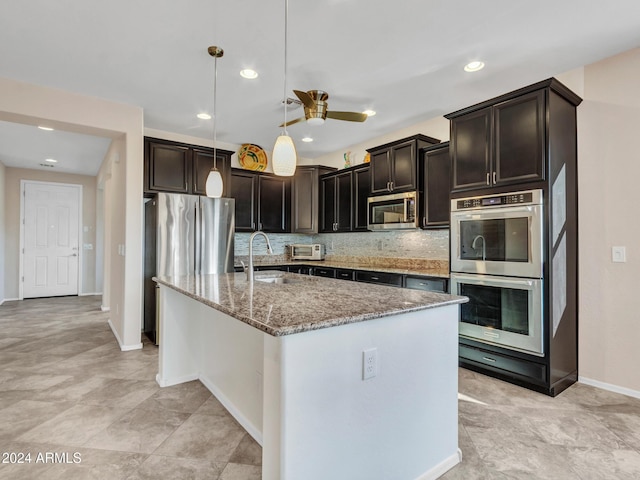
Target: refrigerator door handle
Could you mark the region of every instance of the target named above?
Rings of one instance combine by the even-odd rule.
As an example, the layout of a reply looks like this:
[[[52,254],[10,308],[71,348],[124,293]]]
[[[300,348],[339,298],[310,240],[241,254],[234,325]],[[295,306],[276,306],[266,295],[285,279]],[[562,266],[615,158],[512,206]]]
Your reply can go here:
[[[194,273],[199,275],[202,271],[201,259],[202,255],[202,235],[203,235],[201,222],[202,224],[201,206],[199,198],[195,205],[195,228],[194,251]]]

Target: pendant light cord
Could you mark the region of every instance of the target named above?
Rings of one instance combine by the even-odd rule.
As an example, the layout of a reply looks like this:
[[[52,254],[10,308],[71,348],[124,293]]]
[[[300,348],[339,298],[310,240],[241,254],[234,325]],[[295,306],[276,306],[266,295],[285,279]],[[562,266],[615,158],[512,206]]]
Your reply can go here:
[[[217,116],[216,111],[217,103],[216,99],[217,93],[217,64],[218,56],[214,56],[214,81],[213,104],[213,165],[213,169],[217,171],[217,151],[216,147],[217,141],[217,131],[216,126]]]
[[[287,48],[288,40],[287,42],[288,32],[288,0],[285,0],[285,14],[284,45],[284,90],[283,94],[284,108],[284,134],[288,136],[287,129],[287,71]]]

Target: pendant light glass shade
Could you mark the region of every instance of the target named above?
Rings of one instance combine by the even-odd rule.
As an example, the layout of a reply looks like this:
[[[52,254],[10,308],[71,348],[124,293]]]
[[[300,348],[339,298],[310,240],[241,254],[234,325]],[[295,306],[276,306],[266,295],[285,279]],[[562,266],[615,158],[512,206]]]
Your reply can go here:
[[[278,137],[275,143],[272,156],[273,169],[275,174],[281,176],[290,176],[294,175],[296,168],[296,164],[297,154],[292,138],[284,133]]]
[[[296,150],[292,139],[288,134],[286,129],[287,119],[287,76],[287,42],[288,20],[288,0],[285,0],[285,23],[284,54],[284,92],[283,96],[284,112],[284,118],[283,131],[277,139],[274,146],[272,156],[272,161],[274,173],[279,176],[293,176],[296,170],[297,156]]]
[[[220,173],[217,169],[213,168],[209,171],[206,182],[205,188],[206,196],[213,198],[218,198],[222,197],[223,189],[223,184],[222,177]]]

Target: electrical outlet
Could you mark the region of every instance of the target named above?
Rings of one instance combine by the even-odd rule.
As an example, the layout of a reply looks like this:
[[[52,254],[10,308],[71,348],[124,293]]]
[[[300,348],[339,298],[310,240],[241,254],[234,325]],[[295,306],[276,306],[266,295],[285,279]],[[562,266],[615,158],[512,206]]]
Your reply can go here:
[[[378,373],[377,348],[371,348],[363,351],[363,380],[369,379],[375,377]]]
[[[612,262],[618,263],[622,263],[626,262],[626,248],[623,246],[613,246],[612,249]]]

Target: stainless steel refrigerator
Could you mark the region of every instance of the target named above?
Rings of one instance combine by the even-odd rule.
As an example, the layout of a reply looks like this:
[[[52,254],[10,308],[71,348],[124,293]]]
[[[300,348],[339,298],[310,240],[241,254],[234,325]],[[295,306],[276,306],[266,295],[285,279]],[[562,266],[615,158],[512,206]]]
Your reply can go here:
[[[153,342],[159,345],[157,291],[153,276],[177,276],[233,272],[234,256],[235,200],[230,198],[221,198],[217,199],[199,196],[167,193],[159,193],[145,203],[144,299],[144,313],[143,332]]]

